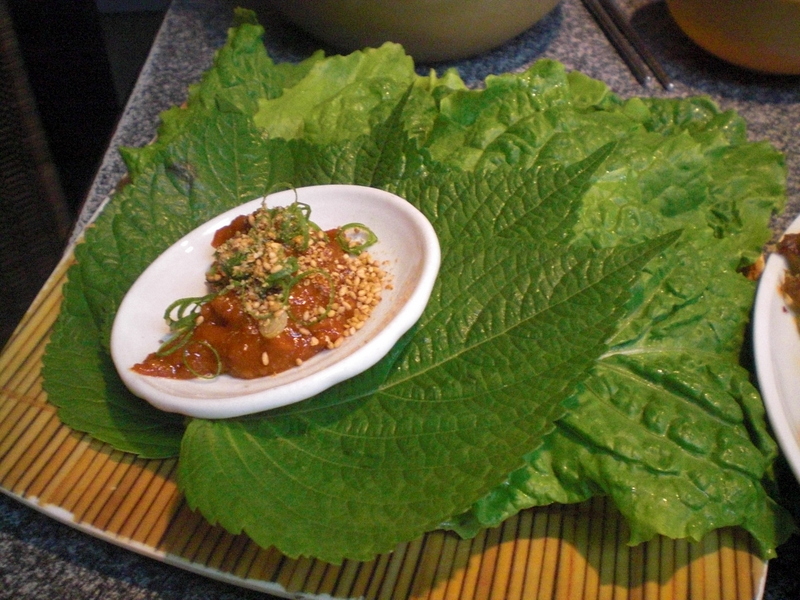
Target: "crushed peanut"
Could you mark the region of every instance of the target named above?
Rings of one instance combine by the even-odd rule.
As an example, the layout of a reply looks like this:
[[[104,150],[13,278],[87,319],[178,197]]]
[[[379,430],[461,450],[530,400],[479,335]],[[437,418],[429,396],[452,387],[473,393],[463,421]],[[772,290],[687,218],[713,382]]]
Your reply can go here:
[[[308,327],[325,319],[346,315],[342,336],[351,336],[362,327],[380,301],[383,290],[387,289],[388,273],[365,251],[356,252],[367,234],[375,236],[362,226],[349,226],[343,252],[332,252],[332,245],[338,242],[333,233],[320,230],[307,219],[308,214],[292,205],[291,209],[260,209],[248,216],[249,228],[233,236],[216,248],[214,264],[207,275],[207,281],[218,289],[238,289],[245,310],[259,321],[259,329],[265,337],[277,336],[287,323],[286,311],[299,327],[299,333],[316,346],[321,341],[313,335]],[[323,286],[331,291],[328,305],[294,314],[288,292],[305,286]],[[341,337],[335,341],[325,343],[329,347],[337,347],[342,344]],[[337,254],[338,258],[332,264],[332,256]],[[335,232],[341,236],[343,228]]]

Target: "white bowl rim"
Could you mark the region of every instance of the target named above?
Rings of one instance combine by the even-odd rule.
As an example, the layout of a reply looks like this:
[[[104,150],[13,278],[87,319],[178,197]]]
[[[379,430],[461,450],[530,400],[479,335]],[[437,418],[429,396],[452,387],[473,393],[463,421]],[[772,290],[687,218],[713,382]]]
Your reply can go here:
[[[800,389],[800,333],[794,315],[787,305],[780,290],[784,273],[788,266],[784,256],[774,253],[769,256],[759,281],[754,308],[753,327],[753,341],[756,371],[759,387],[774,435],[796,478],[800,481],[800,401],[796,398],[788,398],[785,388],[793,383]],[[800,216],[787,228],[786,233],[800,233]],[[782,339],[776,340],[776,331]],[[794,403],[798,408],[792,409]]]
[[[435,231],[425,216],[408,201],[387,191],[363,186],[331,184],[304,187],[271,194],[266,199],[270,206],[288,204],[296,199],[311,206],[311,218],[325,229],[354,221],[362,222],[375,231],[379,240],[369,251],[377,258],[400,259],[397,249],[405,243],[404,251],[419,262],[407,275],[404,266],[400,276],[410,281],[397,281],[398,265],[388,267],[394,288],[386,293],[365,326],[334,351],[320,353],[300,366],[273,376],[249,380],[238,379],[225,375],[209,380],[179,380],[145,376],[135,372],[130,368],[155,349],[166,331],[162,316],[167,305],[178,298],[196,295],[191,292],[174,297],[161,307],[151,307],[161,328],[155,339],[149,329],[148,351],[142,354],[139,328],[132,329],[135,314],[147,310],[141,303],[151,302],[153,273],[178,252],[182,256],[201,238],[209,241],[214,232],[237,216],[253,212],[265,199],[257,198],[218,215],[184,236],[166,250],[141,274],[121,302],[112,328],[111,355],[123,383],[136,395],[162,410],[194,417],[214,419],[236,417],[264,411],[307,399],[370,368],[388,353],[395,344],[419,319],[430,297],[440,267],[441,251]],[[390,215],[385,223],[376,223],[368,217],[353,219],[343,215],[342,202]],[[381,327],[376,323],[370,328],[377,312],[386,306],[392,310]],[[208,258],[199,274],[200,285],[204,285],[202,274],[210,264],[211,246],[207,244],[201,246]],[[331,211],[336,206],[336,223],[330,223],[330,214],[318,220],[320,211]],[[414,236],[400,241],[394,229]],[[134,337],[139,352],[130,349]],[[333,204],[324,205],[331,197],[336,199]]]

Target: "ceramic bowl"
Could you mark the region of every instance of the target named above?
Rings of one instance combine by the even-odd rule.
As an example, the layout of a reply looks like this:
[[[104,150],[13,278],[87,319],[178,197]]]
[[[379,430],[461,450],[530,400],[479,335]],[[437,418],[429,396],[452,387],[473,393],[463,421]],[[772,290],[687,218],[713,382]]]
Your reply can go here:
[[[785,259],[777,254],[771,254],[759,282],[754,311],[753,324],[754,349],[758,382],[774,434],[796,477],[800,480],[800,400],[800,332],[794,313],[788,308],[780,290],[787,264]],[[789,227],[788,232],[800,233],[800,218]]]
[[[317,0],[302,2],[295,0],[267,0],[267,4],[276,9],[289,20],[319,39],[342,51],[348,52],[366,47],[376,47],[387,41],[399,43],[417,62],[431,62],[463,58],[483,52],[500,45],[528,29],[556,6],[560,0]]]
[[[378,236],[378,242],[369,250],[372,257],[384,264],[390,276],[391,289],[385,290],[382,299],[362,328],[339,348],[323,351],[301,365],[276,375],[254,379],[238,379],[224,374],[213,379],[179,380],[141,375],[130,368],[157,349],[168,332],[163,316],[164,310],[176,299],[206,295],[205,273],[214,259],[211,241],[215,232],[239,215],[254,212],[261,204],[263,199],[256,199],[218,216],[185,236],[159,256],[138,278],[121,303],[112,328],[111,353],[116,368],[126,386],[135,394],[162,410],[203,418],[229,418],[263,411],[306,399],[369,368],[379,361],[420,317],[429,299],[439,269],[440,251],[437,237],[429,221],[407,201],[391,193],[367,187],[344,185],[323,185],[280,192],[267,197],[267,206],[284,206],[296,200],[310,205],[312,220],[326,230],[352,222],[364,223]]]
[[[714,0],[666,0],[669,10],[676,22],[692,40],[709,52],[733,64],[753,70],[776,74],[800,75],[800,0]]]

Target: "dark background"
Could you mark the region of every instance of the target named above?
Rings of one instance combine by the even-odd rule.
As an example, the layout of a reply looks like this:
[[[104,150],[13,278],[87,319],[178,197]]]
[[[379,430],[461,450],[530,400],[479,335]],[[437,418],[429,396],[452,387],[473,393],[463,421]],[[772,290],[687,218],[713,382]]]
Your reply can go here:
[[[160,25],[169,0],[0,0],[0,348],[4,345],[61,256],[118,119]]]

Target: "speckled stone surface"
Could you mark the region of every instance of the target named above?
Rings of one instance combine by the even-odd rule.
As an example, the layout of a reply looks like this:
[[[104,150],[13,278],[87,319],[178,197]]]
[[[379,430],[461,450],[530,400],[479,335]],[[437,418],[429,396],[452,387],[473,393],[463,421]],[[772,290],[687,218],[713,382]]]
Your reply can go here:
[[[604,81],[622,97],[641,95],[681,97],[707,94],[723,108],[736,110],[747,120],[752,140],[767,140],[785,154],[788,172],[788,205],[772,224],[777,235],[800,211],[800,78],[763,76],[737,69],[706,55],[687,39],[670,18],[663,0],[619,0],[634,25],[660,60],[676,86],[668,93],[655,84],[645,88],[639,85],[579,0],[564,0],[547,18],[502,47],[472,59],[437,65],[419,65],[420,72],[456,67],[469,85],[478,86],[488,74],[522,70],[538,58],[555,58],[570,68]],[[0,494],[0,599],[204,599],[262,598],[266,595],[220,583],[155,561],[80,533]],[[144,145],[155,136],[159,112],[184,101],[189,83],[195,82],[210,65],[216,48],[223,44],[232,15],[233,0],[175,0],[169,10],[86,201],[79,228],[87,223],[126,173],[117,148]],[[800,543],[797,536],[779,550],[779,558],[771,563],[764,600],[795,600],[800,597]],[[266,45],[275,60],[298,60],[316,48],[314,42],[263,11],[260,16],[267,30]]]

